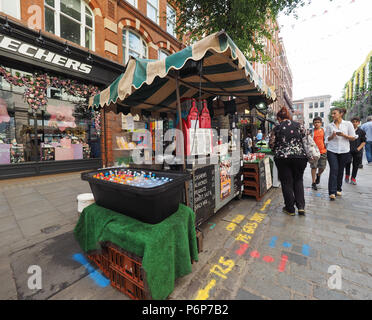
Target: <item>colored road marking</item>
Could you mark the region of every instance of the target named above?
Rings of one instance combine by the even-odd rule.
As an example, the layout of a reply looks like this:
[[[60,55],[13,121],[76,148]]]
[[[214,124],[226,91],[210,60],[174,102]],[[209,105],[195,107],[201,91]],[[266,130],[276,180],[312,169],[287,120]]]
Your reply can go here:
[[[278,270],[280,272],[284,272],[285,270],[286,264],[288,260],[288,256],[284,255],[282,255],[280,265],[279,263]]]
[[[197,300],[207,300],[209,297],[209,293],[212,288],[216,285],[216,280],[214,279],[212,279],[204,289],[199,290],[196,298],[194,299]]]
[[[291,243],[287,242],[283,242],[282,246],[283,244],[283,247],[288,248],[289,248],[293,245]]]
[[[302,254],[306,256],[309,256],[310,252],[310,246],[305,244],[302,246]]]
[[[255,250],[256,251],[252,251],[250,255],[251,255],[251,257],[255,258],[259,258],[260,257],[260,253],[259,252]]]
[[[271,199],[268,199],[264,204],[264,205],[260,210],[260,211],[264,211],[269,204],[271,203]]]
[[[274,258],[270,256],[265,256],[264,258],[263,256],[263,261],[268,262],[266,263],[270,263],[274,262]]]
[[[249,245],[245,243],[244,243],[242,244],[241,244],[239,249],[236,250],[236,254],[240,256],[242,256],[246,251],[249,247]]]
[[[210,230],[213,230],[216,226],[216,224],[211,223],[207,223],[212,225],[210,228]]]
[[[273,237],[272,237],[269,245],[271,248],[275,248],[277,239],[279,238],[275,236]]]
[[[321,193],[317,193],[316,195],[317,197],[321,197]]]
[[[110,284],[110,280],[94,269],[82,254],[73,254],[73,259],[84,266],[87,270],[89,274],[89,277],[99,286],[103,288],[108,286]]]

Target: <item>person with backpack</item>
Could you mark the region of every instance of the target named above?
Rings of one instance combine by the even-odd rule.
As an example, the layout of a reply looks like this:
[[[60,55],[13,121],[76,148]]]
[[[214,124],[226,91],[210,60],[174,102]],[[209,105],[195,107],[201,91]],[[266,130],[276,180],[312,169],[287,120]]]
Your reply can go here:
[[[319,117],[315,117],[313,120],[314,129],[312,133],[312,137],[318,148],[320,152],[320,156],[319,160],[310,163],[312,178],[312,190],[318,190],[317,186],[320,182],[321,173],[322,174],[326,168],[327,162],[327,150],[325,144],[325,133],[322,127],[322,119]]]
[[[354,127],[350,121],[346,121],[342,119],[342,110],[339,108],[334,108],[331,113],[334,121],[328,125],[325,131],[325,141],[327,148],[327,157],[330,169],[328,185],[329,196],[331,201],[336,200],[336,196],[342,196],[342,185],[345,166],[349,162],[350,156],[350,141],[353,141],[359,137],[355,133]]]
[[[358,135],[357,139],[353,141],[350,141],[350,152],[352,158],[350,162],[346,164],[345,178],[345,182],[349,184],[349,180],[352,185],[356,185],[356,178],[359,167],[362,162],[363,149],[366,144],[366,133],[359,127],[360,123],[360,117],[352,117],[351,121],[354,127],[356,135]],[[353,166],[351,178],[351,182],[350,180],[350,176],[351,162]]]

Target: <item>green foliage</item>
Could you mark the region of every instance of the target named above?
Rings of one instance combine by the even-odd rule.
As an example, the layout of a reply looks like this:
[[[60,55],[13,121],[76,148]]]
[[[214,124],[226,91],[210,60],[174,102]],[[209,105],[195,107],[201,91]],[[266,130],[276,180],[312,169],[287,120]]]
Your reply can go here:
[[[369,62],[369,72],[368,85],[368,89],[371,93],[372,89],[372,55]]]
[[[282,12],[288,15],[293,12],[298,8],[310,3],[312,0],[204,0],[171,0],[170,3],[179,9],[176,19],[177,23],[176,31],[180,39],[183,35],[190,36],[190,40],[196,40],[200,39],[204,36],[223,30],[230,36],[240,49],[251,61],[260,61],[265,62],[271,59],[264,54],[265,44],[263,40],[266,38],[271,39],[276,27],[271,26],[269,21],[276,21],[278,14]],[[256,52],[255,58],[251,53]]]

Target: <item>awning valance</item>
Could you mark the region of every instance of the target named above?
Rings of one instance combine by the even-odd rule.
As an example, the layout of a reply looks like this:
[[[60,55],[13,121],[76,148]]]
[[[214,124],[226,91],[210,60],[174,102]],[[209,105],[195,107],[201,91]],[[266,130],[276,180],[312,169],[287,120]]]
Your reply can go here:
[[[127,64],[125,72],[118,77],[113,83],[99,94],[90,98],[89,103],[90,107],[105,107],[118,102],[122,105],[138,109],[145,109],[149,111],[164,112],[175,109],[177,101],[176,90],[176,76],[179,80],[180,98],[198,98],[201,90],[201,98],[207,98],[213,96],[233,96],[237,98],[248,98],[252,96],[260,96],[269,105],[276,99],[275,93],[268,87],[254,70],[243,54],[225,32],[220,32],[211,35],[162,60],[151,60],[131,58]],[[198,62],[197,68],[201,69],[202,77],[195,71]],[[181,70],[177,76],[175,70]]]

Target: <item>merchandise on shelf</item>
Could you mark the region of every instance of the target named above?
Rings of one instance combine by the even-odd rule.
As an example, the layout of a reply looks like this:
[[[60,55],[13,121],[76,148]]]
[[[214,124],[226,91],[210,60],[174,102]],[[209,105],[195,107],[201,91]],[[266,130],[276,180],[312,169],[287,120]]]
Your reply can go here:
[[[24,158],[24,150],[23,145],[18,145],[15,143],[13,143],[10,148],[10,162],[13,163],[21,163],[25,161]]]
[[[256,162],[265,158],[266,155],[263,153],[249,153],[251,154],[245,155],[243,157],[244,162],[249,163]]]

